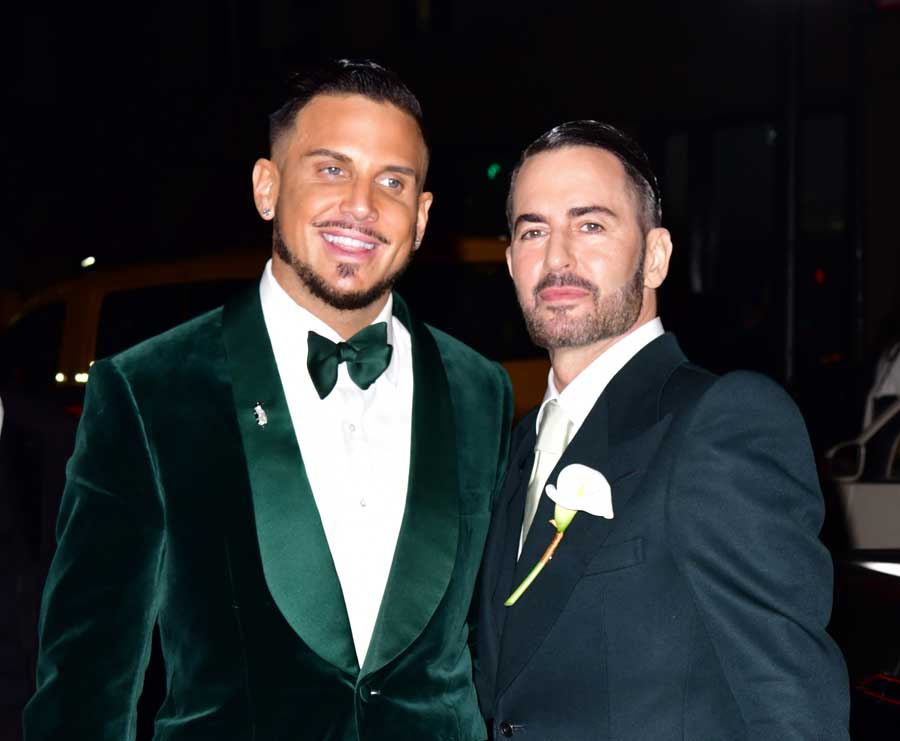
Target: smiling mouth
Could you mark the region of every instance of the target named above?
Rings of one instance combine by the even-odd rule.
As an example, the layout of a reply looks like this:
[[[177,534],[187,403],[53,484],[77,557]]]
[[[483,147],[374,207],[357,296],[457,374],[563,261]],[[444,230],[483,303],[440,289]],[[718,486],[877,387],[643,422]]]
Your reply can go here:
[[[375,247],[377,243],[353,238],[348,236],[338,235],[323,232],[322,235],[326,241],[341,248],[351,250],[359,250],[372,251]]]

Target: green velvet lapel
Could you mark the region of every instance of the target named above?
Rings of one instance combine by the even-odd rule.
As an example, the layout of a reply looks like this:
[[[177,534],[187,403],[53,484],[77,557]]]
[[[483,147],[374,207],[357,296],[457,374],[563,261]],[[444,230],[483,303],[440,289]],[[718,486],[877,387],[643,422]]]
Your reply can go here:
[[[404,302],[394,293],[394,313],[411,333],[414,380],[410,466],[406,507],[391,569],[375,628],[362,670],[362,675],[374,673],[407,649],[425,628],[444,596],[455,566],[459,531],[459,473],[457,469],[456,434],[448,380],[437,344],[425,325],[412,319]]]
[[[250,480],[257,533],[265,578],[275,603],[287,621],[313,652],[354,677],[359,669],[342,592],[298,446],[263,317],[258,288],[254,287],[224,307],[224,338],[232,384],[234,401]],[[254,410],[259,403],[267,422],[261,426]]]

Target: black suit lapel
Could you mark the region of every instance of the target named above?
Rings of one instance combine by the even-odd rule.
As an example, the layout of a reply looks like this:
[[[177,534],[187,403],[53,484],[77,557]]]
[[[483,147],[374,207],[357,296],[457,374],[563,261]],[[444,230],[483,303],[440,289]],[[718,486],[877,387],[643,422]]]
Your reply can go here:
[[[492,604],[498,597],[505,598],[499,594],[508,589],[513,577],[524,509],[524,495],[534,460],[534,448],[536,437],[534,429],[534,415],[530,415],[521,423],[526,431],[519,444],[514,448],[502,494],[494,514],[496,536],[491,539],[486,549],[485,562],[497,564],[498,568],[493,575]]]
[[[494,505],[491,526],[485,546],[482,569],[480,574],[478,641],[480,671],[478,679],[482,702],[487,703],[493,698],[499,648],[506,612],[503,601],[511,588],[523,513],[524,492],[533,463],[533,450],[536,438],[535,429],[536,409],[523,419],[514,430],[510,452],[510,458],[502,490]]]

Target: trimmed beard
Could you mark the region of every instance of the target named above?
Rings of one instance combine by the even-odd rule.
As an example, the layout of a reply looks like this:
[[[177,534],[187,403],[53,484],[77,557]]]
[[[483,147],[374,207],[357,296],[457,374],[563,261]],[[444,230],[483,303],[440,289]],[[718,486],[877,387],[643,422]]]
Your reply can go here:
[[[355,291],[338,291],[327,283],[325,279],[308,264],[300,260],[292,254],[284,241],[276,218],[273,224],[273,252],[292,269],[312,295],[330,307],[343,311],[354,311],[366,308],[390,291],[408,267],[414,253],[411,251],[405,262],[395,271],[367,289]],[[338,263],[336,270],[337,278],[351,278],[357,271],[357,266],[350,263]]]
[[[561,348],[580,347],[622,335],[635,325],[643,305],[644,252],[642,248],[638,264],[632,276],[622,287],[602,298],[598,287],[585,279],[570,273],[546,275],[535,287],[533,294],[533,303],[528,306],[520,295],[519,300],[529,334],[535,345],[549,350]],[[576,286],[590,292],[593,298],[593,309],[583,317],[575,318],[569,317],[570,307],[549,307],[552,317],[542,318],[538,316],[538,293],[546,288],[565,285]]]

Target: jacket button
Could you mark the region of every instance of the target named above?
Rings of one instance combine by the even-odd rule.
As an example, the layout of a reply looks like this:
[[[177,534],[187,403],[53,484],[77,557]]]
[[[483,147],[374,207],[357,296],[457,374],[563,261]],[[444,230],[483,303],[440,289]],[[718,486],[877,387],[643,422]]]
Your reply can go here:
[[[504,721],[499,724],[499,730],[502,736],[507,737],[511,737],[513,734],[513,729],[510,723]]]

